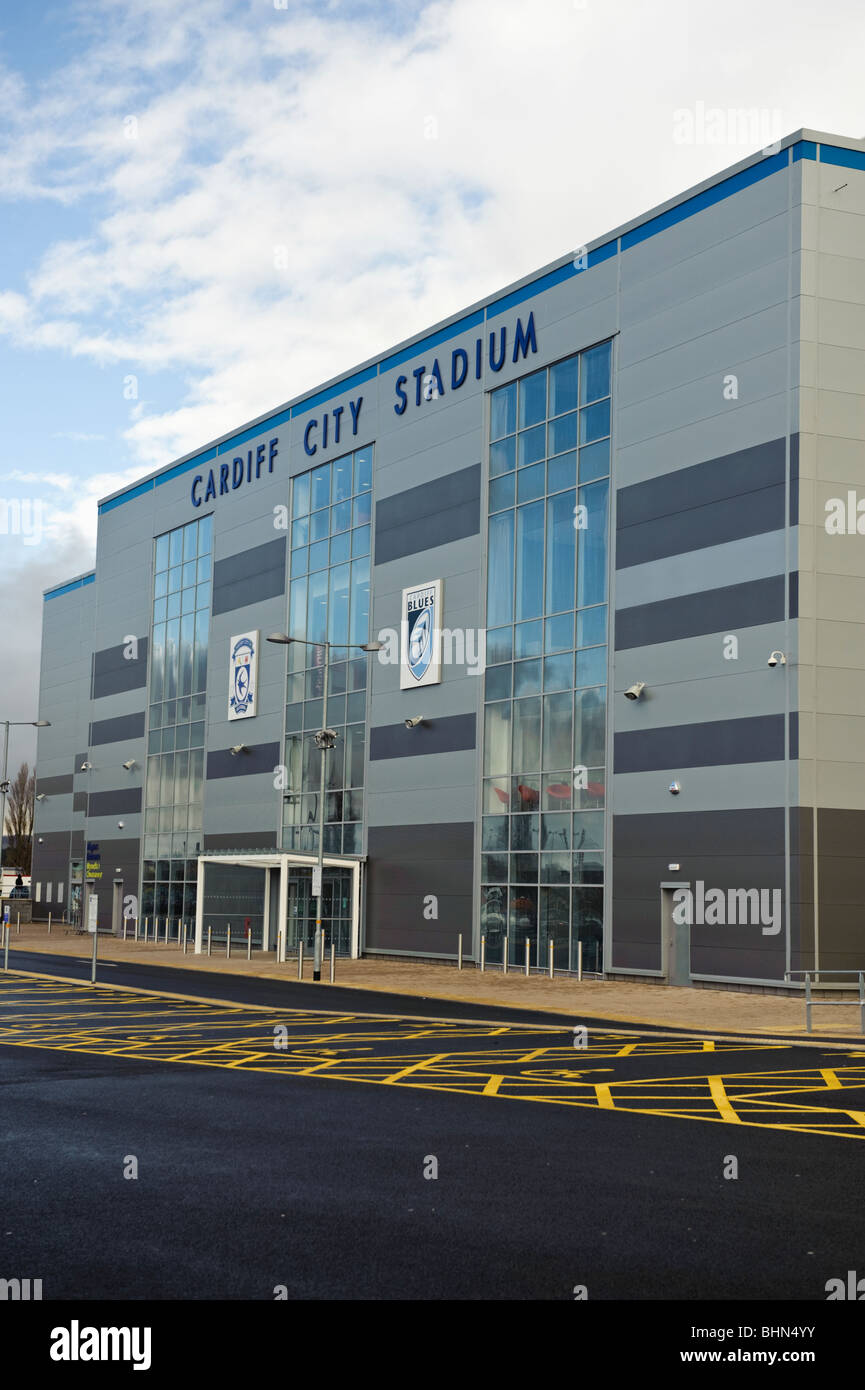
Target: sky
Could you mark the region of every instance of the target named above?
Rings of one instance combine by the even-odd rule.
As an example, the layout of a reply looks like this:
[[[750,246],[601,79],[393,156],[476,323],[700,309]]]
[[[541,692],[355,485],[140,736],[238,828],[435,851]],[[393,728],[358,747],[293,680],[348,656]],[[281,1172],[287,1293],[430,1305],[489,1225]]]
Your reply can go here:
[[[376,354],[803,126],[855,137],[865,135],[861,73],[865,12],[859,0],[761,0],[699,6],[692,0],[360,0],[0,0],[0,606],[7,659],[0,719],[31,719],[37,712],[42,590],[93,565],[98,498]],[[31,730],[14,730],[9,764],[34,756]]]

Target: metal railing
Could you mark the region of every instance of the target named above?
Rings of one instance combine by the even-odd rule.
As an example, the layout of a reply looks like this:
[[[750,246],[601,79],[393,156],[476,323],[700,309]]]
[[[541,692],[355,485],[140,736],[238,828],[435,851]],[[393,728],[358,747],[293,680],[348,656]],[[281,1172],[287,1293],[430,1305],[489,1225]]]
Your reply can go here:
[[[860,1031],[865,1035],[865,970],[820,970],[811,971],[799,970],[786,971],[784,979],[788,980],[795,974],[804,975],[806,1022],[806,1032],[810,1034],[812,1030],[811,1012],[813,1007],[851,1007],[855,1001],[851,999],[839,1000],[814,999],[812,995],[812,980],[819,987],[821,976],[841,976],[852,977],[858,981],[858,1003],[860,1014]]]

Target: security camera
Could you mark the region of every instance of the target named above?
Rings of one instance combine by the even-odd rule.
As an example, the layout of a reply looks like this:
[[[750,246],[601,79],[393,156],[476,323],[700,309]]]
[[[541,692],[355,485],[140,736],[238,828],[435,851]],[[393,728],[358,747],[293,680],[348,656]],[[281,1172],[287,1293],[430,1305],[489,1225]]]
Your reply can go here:
[[[40,794],[36,794],[35,800],[41,801],[46,799],[46,794],[42,793]]]
[[[236,756],[243,752],[247,751],[247,746],[241,743],[231,746],[230,751],[231,755]]]
[[[410,718],[406,718],[404,722],[407,729],[411,729],[421,725],[424,721],[424,716],[417,716]]]
[[[125,770],[132,770],[135,766],[135,760],[127,760],[122,765]]]
[[[121,820],[120,819],[117,823],[117,828],[121,828],[121,829],[125,827],[125,822]]]
[[[633,684],[624,692],[625,698],[632,700],[636,700],[640,698],[645,687],[645,682],[638,681]]]
[[[681,789],[680,785],[677,781],[673,781],[669,787],[669,792],[674,795],[678,795]]]
[[[786,657],[784,653],[776,650],[771,653],[768,659],[768,663],[769,667],[774,667],[778,664],[786,664]]]
[[[84,761],[80,766],[80,771],[90,770],[92,768],[92,764],[88,761]]]

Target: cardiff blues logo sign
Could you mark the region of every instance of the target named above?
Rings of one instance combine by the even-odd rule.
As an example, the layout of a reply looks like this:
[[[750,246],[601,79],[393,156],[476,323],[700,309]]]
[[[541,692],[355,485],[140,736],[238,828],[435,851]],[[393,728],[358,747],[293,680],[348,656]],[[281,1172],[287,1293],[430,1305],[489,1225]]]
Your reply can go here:
[[[229,692],[228,719],[232,720],[254,716],[256,711],[257,667],[257,659],[259,632],[255,631],[233,636],[230,641]]]
[[[400,684],[402,689],[438,683],[440,679],[441,595],[441,581],[438,580],[403,590],[402,605],[401,676]]]

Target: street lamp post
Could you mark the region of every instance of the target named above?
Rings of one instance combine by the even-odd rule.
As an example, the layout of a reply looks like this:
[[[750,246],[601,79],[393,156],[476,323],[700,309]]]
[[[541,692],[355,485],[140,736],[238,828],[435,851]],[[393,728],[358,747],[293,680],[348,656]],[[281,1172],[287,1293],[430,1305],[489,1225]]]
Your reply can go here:
[[[266,638],[268,642],[286,645],[293,643],[324,648],[322,728],[313,736],[321,754],[319,809],[319,829],[317,863],[316,924],[314,939],[313,981],[319,982],[321,978],[323,899],[323,846],[325,823],[326,754],[336,743],[336,733],[327,726],[327,716],[330,652],[333,647],[374,652],[382,649],[383,643],[371,642],[365,644],[318,642],[307,639],[294,638],[282,633],[273,633]]]
[[[45,720],[29,721],[7,721],[2,721],[4,726],[4,743],[2,780],[0,780],[0,793],[2,797],[0,804],[0,868],[2,868],[3,841],[5,834],[5,824],[7,795],[10,785],[8,779],[8,756],[9,734],[10,727],[30,725],[38,728],[50,726],[50,721]]]

